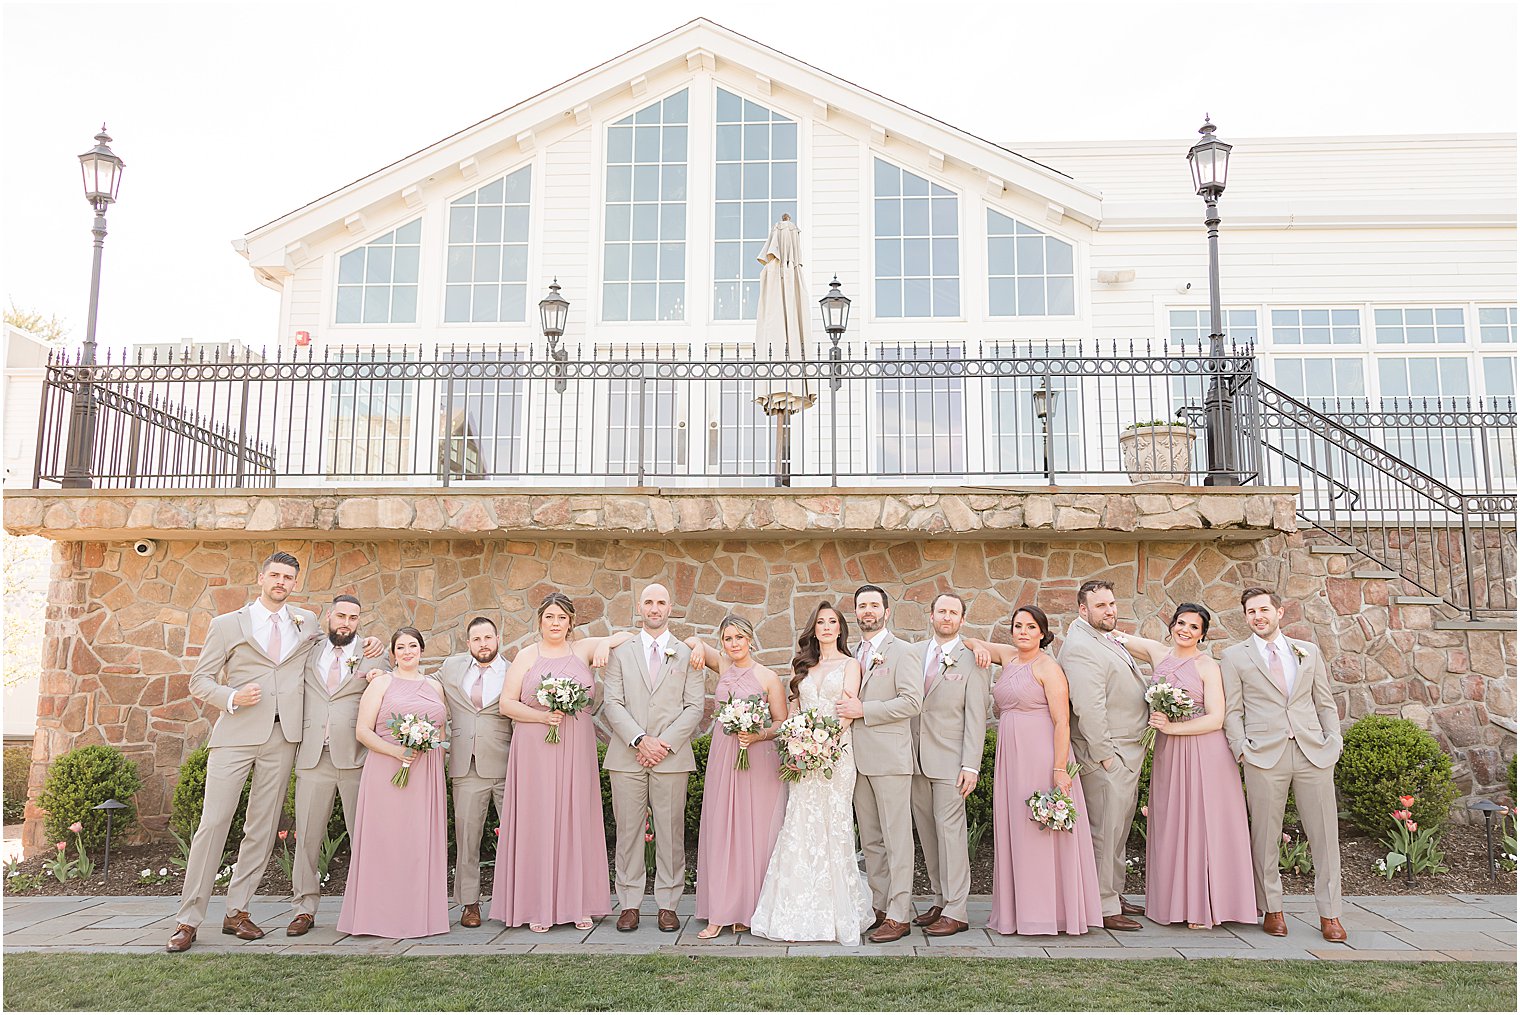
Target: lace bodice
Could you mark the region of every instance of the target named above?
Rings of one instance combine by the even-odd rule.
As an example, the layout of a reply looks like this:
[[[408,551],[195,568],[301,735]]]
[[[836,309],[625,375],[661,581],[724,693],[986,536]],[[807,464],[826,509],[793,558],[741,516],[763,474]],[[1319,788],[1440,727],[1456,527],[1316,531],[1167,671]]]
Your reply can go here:
[[[801,709],[816,708],[821,714],[836,715],[836,702],[843,692],[847,660],[842,659],[825,669],[822,665],[813,667],[799,685],[799,704]]]

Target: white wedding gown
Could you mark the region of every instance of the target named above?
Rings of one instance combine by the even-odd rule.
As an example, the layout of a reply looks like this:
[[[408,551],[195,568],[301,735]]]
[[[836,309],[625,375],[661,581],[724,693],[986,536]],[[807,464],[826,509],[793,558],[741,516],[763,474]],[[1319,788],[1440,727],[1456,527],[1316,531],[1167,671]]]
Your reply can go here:
[[[845,751],[829,779],[817,771],[790,785],[785,815],[750,925],[752,933],[775,941],[833,941],[856,946],[874,918],[866,881],[856,859],[853,807],[856,767],[849,747],[850,731],[844,733]],[[816,667],[801,681],[799,710],[813,707],[832,716],[844,686],[845,660],[824,673]]]

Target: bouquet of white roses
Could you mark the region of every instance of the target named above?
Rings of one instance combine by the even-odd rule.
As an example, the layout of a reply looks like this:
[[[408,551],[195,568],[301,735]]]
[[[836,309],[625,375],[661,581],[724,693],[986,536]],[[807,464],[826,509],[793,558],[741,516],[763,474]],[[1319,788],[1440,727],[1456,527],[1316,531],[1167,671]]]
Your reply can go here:
[[[783,721],[778,731],[777,739],[780,758],[780,776],[783,781],[797,782],[810,773],[818,771],[826,778],[832,778],[833,768],[843,754],[845,747],[842,741],[844,726],[836,716],[821,713],[815,708],[809,708]]]
[[[399,715],[393,714],[386,724],[388,730],[401,746],[417,752],[418,756],[429,750],[448,747],[448,742],[444,740],[442,729],[427,718],[413,713]],[[408,783],[411,761],[404,761],[391,781],[396,787],[405,787]]]
[[[768,703],[760,694],[741,698],[730,697],[717,711],[715,718],[724,732],[732,736],[743,733],[755,734],[773,724]],[[747,747],[740,746],[735,770],[746,770],[750,767]]]
[[[1151,711],[1163,713],[1170,721],[1180,721],[1193,717],[1197,706],[1186,691],[1167,682],[1161,681],[1149,685],[1144,692],[1144,698]],[[1157,730],[1153,727],[1147,727],[1141,742],[1143,748],[1150,748],[1154,741]]]
[[[1033,793],[1025,800],[1030,812],[1030,818],[1043,828],[1055,831],[1073,831],[1078,813],[1074,801],[1067,793],[1057,788]],[[1079,767],[1072,761],[1065,770],[1074,780],[1078,774]]]
[[[569,717],[590,707],[590,697],[585,687],[572,677],[550,676],[542,679],[536,691],[536,700],[550,711],[557,711]],[[551,725],[544,739],[548,743],[560,744],[559,728]]]

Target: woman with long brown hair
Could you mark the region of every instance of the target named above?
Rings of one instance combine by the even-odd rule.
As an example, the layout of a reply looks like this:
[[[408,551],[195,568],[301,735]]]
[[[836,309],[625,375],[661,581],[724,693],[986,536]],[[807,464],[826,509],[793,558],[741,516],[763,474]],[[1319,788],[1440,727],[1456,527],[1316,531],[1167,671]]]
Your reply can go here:
[[[511,927],[527,923],[532,931],[542,934],[555,924],[573,922],[578,929],[591,930],[593,917],[609,914],[611,890],[592,711],[597,693],[592,670],[603,665],[610,650],[633,636],[630,632],[569,641],[575,615],[575,604],[564,594],[552,591],[538,607],[539,640],[519,652],[506,673],[500,697],[500,712],[514,721],[514,736],[508,763],[490,917]],[[540,683],[552,677],[569,678],[583,686],[591,704],[572,715],[548,708],[536,699]],[[558,732],[557,742],[531,732],[541,725]]]
[[[770,939],[796,941],[837,941],[843,944],[859,944],[862,931],[871,925],[873,913],[864,877],[857,866],[853,806],[856,771],[849,745],[851,719],[842,719],[844,753],[829,775],[816,771],[805,775],[791,787],[782,824],[750,926],[753,933]],[[795,715],[810,709],[821,715],[836,716],[835,703],[843,694],[858,695],[862,671],[848,649],[848,626],[843,612],[825,600],[817,605],[800,635],[792,667],[790,714]]]

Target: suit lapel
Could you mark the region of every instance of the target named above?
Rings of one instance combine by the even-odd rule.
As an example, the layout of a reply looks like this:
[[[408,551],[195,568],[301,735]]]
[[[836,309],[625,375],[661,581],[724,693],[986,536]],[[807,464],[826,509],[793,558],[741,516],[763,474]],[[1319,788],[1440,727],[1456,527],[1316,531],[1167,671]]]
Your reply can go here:
[[[884,659],[882,665],[885,665],[885,658],[888,649],[896,638],[889,630],[878,646],[872,650],[867,659],[867,666],[862,676],[861,688],[863,692],[867,682],[876,671],[878,667],[870,664],[871,658],[878,655]]]
[[[1253,637],[1244,642],[1244,647],[1251,661],[1257,670],[1265,679],[1269,686],[1274,688],[1286,698],[1288,695],[1287,688],[1273,677],[1268,670],[1260,652],[1257,647],[1255,638]]]
[[[656,669],[653,680],[653,684],[650,689],[651,697],[655,691],[657,691],[664,679],[667,671],[670,667],[671,659],[666,657],[662,654]]]
[[[643,647],[642,636],[634,638],[627,644],[635,658],[635,663],[642,682],[642,686],[646,694],[651,693],[652,681],[647,662],[647,656]]]
[[[250,608],[246,605],[236,612],[241,633],[245,642],[271,663],[275,662],[267,653],[265,645],[260,643],[254,636]]]
[[[1294,640],[1285,636],[1290,652],[1294,653],[1294,658],[1296,673],[1291,692],[1287,696],[1289,701],[1300,696],[1304,689],[1312,683],[1312,675],[1308,672],[1310,663],[1307,649]]]
[[[1115,654],[1119,657],[1133,677],[1142,684],[1146,683],[1144,675],[1140,671],[1136,662],[1124,648],[1099,631],[1083,619],[1078,618],[1074,626],[1078,629],[1085,629],[1086,633],[1104,650]]]

